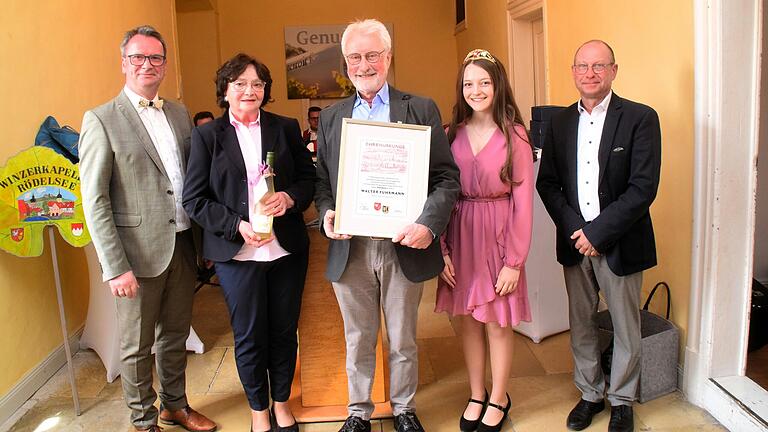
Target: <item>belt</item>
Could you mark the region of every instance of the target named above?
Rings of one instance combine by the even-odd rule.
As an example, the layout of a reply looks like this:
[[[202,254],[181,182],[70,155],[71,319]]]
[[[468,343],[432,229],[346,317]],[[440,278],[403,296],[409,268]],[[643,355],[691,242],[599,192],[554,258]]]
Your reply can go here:
[[[510,195],[509,194],[496,197],[476,197],[460,196],[459,199],[460,201],[477,202],[487,202],[504,201],[508,200]]]

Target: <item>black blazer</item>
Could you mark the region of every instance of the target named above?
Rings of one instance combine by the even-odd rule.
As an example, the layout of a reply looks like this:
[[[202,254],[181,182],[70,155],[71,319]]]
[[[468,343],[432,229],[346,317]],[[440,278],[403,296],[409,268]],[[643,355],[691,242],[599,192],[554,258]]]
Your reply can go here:
[[[237,254],[245,241],[238,231],[239,221],[249,219],[246,169],[234,126],[229,123],[229,114],[225,112],[222,117],[194,129],[192,133],[191,148],[183,195],[183,205],[190,218],[203,227],[203,256],[213,261],[220,262],[229,260]],[[290,253],[307,253],[309,241],[302,213],[311,204],[314,192],[315,172],[310,153],[303,143],[298,121],[262,110],[260,114],[262,139],[262,160],[266,160],[267,151],[275,151],[275,191],[285,191],[296,204],[282,216],[274,219],[273,230],[281,246]]]
[[[395,247],[399,263],[405,276],[413,282],[420,282],[436,276],[445,268],[438,238],[446,227],[452,210],[460,190],[459,173],[453,159],[437,106],[432,100],[401,92],[390,85],[390,121],[431,126],[428,196],[423,211],[415,222],[425,225],[437,236],[427,249],[415,249],[396,244]],[[356,94],[320,112],[317,147],[318,153],[317,170],[318,178],[315,200],[321,222],[327,210],[335,208],[342,122],[343,118],[351,118]],[[350,240],[330,240],[326,276],[331,281],[338,281],[346,268],[350,246]],[[320,223],[321,232],[324,226]]]
[[[655,242],[649,207],[655,198],[659,182],[661,161],[661,136],[658,115],[652,108],[620,97],[613,93],[607,112],[598,153],[599,173],[598,191],[601,213],[589,224],[582,218],[578,198],[577,173],[577,145],[579,114],[576,103],[553,116],[545,139],[537,183],[537,189],[546,208],[557,227],[557,259],[563,266],[579,265],[583,257],[574,247],[575,241],[569,238],[575,230],[582,229],[596,250],[607,258],[608,265],[616,275],[625,276],[657,265]]]

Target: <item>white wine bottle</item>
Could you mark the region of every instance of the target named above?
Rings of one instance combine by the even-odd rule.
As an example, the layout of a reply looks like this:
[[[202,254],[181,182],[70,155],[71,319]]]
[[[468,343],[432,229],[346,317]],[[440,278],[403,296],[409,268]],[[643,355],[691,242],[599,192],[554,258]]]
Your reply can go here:
[[[270,237],[272,233],[273,216],[265,214],[265,208],[264,203],[275,193],[274,182],[274,152],[269,151],[266,156],[266,166],[261,178],[254,187],[255,211],[251,223],[253,231],[262,239]]]

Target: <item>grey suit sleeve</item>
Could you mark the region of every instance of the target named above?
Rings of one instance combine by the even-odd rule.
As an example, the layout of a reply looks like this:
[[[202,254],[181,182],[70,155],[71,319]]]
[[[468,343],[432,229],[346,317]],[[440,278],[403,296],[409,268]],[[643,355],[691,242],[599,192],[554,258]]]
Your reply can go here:
[[[426,109],[426,120],[425,124],[431,126],[429,177],[428,196],[422,212],[415,222],[427,226],[437,238],[443,233],[447,225],[456,200],[460,191],[459,172],[451,154],[448,140],[442,125],[439,111],[434,101],[428,99]]]
[[[85,217],[102,269],[104,282],[131,270],[130,264],[127,258],[115,225],[110,194],[110,188],[114,155],[108,136],[100,119],[93,112],[87,111],[84,116],[79,145],[81,188]]]

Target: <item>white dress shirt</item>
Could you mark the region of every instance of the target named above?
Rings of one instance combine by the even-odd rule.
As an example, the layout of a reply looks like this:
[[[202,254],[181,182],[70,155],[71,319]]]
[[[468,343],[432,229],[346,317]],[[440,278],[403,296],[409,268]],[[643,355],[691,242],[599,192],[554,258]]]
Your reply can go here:
[[[182,195],[184,180],[184,173],[182,169],[180,151],[174,134],[163,110],[155,107],[139,107],[139,101],[144,98],[134,92],[126,86],[123,90],[136,110],[154,146],[158,153],[164,168],[171,182],[175,201],[175,209],[176,233],[191,228],[190,220],[182,205]],[[152,101],[159,100],[157,94]]]
[[[230,123],[234,126],[246,168],[248,185],[248,198],[249,220],[255,220],[255,206],[254,189],[260,176],[259,167],[263,162],[262,157],[262,146],[260,122],[260,117],[247,125],[239,121],[229,112]],[[260,247],[244,244],[233,259],[240,261],[254,261],[265,262],[272,261],[289,254],[280,244],[276,237],[273,241]]]
[[[600,207],[598,187],[599,177],[599,167],[598,154],[607,110],[612,95],[612,91],[589,113],[582,105],[580,100],[578,103],[579,119],[577,145],[577,186],[579,204],[582,216],[587,222],[594,220],[600,213]]]

